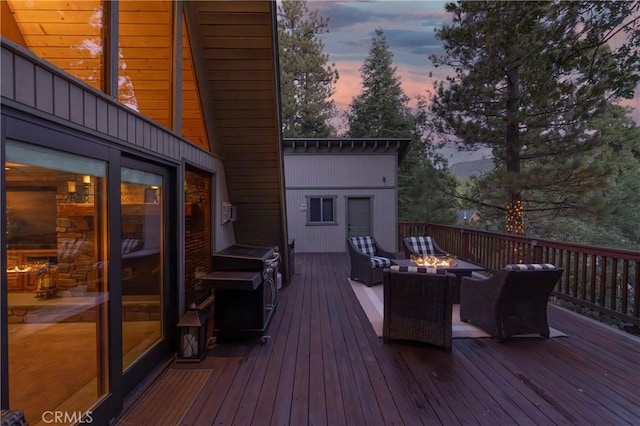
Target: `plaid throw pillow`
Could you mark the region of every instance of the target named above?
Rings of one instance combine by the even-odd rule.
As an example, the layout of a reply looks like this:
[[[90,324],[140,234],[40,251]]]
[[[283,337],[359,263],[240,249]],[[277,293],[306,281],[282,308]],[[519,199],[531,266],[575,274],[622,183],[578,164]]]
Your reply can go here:
[[[406,237],[407,244],[411,249],[415,253],[423,255],[430,255],[435,254],[435,251],[431,237],[426,237],[421,236],[417,237]]]
[[[556,269],[555,265],[551,264],[507,264],[504,269],[509,270],[523,271],[530,270],[547,270]]]
[[[143,245],[143,241],[138,239],[123,239],[122,241],[121,250],[121,254],[126,254],[142,249]]]
[[[418,273],[435,274],[440,274],[444,275],[448,272],[444,269],[440,268],[425,267],[407,266],[402,266],[394,265],[389,268],[393,271],[404,272]]]
[[[367,236],[368,237],[352,237],[351,240],[355,247],[362,253],[369,255],[370,257],[376,255],[375,249],[375,245],[372,238]]]

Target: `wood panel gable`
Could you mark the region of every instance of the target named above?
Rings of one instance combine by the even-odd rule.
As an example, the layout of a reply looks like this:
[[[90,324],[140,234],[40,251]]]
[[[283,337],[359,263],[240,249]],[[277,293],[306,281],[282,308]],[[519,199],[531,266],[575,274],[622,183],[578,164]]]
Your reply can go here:
[[[212,150],[223,160],[230,201],[238,207],[238,221],[233,224],[237,242],[244,242],[277,244],[284,249],[286,242],[286,222],[284,211],[284,185],[279,113],[276,26],[276,6],[274,1],[185,1],[185,9],[199,85],[203,100],[203,109],[211,130]]]

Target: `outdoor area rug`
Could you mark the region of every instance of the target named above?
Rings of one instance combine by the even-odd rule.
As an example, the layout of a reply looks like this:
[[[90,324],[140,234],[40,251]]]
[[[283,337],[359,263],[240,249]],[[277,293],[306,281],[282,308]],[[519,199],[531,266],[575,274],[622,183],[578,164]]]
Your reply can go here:
[[[383,286],[379,285],[371,287],[368,287],[360,282],[349,279],[352,288],[363,309],[372,325],[377,335],[382,338],[384,306]],[[452,338],[486,338],[491,336],[483,330],[469,323],[460,322],[459,308],[459,304],[454,304],[452,315]],[[567,335],[555,329],[550,327],[550,337],[566,337]],[[535,337],[540,338],[540,334],[526,334],[513,337]]]

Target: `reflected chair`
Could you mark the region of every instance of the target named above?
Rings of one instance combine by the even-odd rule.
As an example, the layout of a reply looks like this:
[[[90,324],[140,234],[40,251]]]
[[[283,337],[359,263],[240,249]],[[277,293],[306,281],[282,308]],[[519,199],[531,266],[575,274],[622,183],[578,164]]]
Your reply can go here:
[[[530,333],[538,333],[544,337],[549,337],[550,332],[547,317],[547,307],[549,298],[564,270],[551,264],[512,264],[499,271],[491,277],[480,279],[468,277],[463,277],[461,282],[460,309],[460,320],[466,322],[470,322],[481,328],[501,342],[511,336]]]
[[[442,269],[417,267],[408,267],[392,266],[383,272],[384,298],[383,337],[386,343],[389,340],[402,340],[422,342],[444,347],[446,351],[451,351],[452,343],[452,321],[453,287],[456,277]]]
[[[408,260],[411,255],[443,255],[448,253],[439,247],[434,238],[427,236],[418,236],[416,237],[406,237],[402,240],[405,256]]]
[[[383,268],[391,266],[390,258],[395,258],[395,253],[384,250],[373,237],[366,236],[364,237],[354,237],[347,239],[349,253],[351,260],[351,269],[350,278],[354,280],[358,280],[369,286],[376,284],[382,283],[382,278]]]

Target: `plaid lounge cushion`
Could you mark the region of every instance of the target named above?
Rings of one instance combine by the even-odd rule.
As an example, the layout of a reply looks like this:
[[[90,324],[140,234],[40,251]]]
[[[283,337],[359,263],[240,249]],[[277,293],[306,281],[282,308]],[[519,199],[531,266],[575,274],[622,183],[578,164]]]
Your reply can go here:
[[[367,236],[365,237],[351,237],[351,241],[356,248],[362,253],[371,256],[375,256],[376,252],[375,251],[375,245],[372,237]]]
[[[426,237],[421,236],[417,237],[409,237],[405,238],[407,244],[411,249],[414,252],[418,254],[425,255],[435,254],[435,251],[431,237]]]
[[[419,273],[436,274],[440,274],[444,275],[447,273],[446,269],[440,268],[425,267],[409,266],[401,266],[395,265],[390,267],[390,270],[394,271],[405,272]]]
[[[552,264],[509,264],[504,267],[504,269],[509,270],[523,271],[534,270],[547,270],[556,269],[556,266]]]
[[[372,268],[387,267],[389,267],[391,264],[390,260],[386,258],[377,256],[373,256],[369,259],[371,259],[371,264]]]

